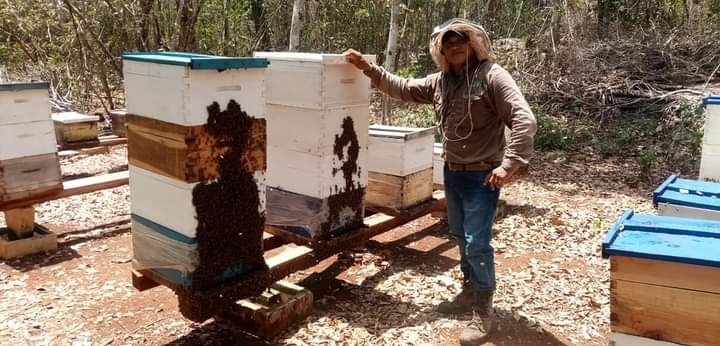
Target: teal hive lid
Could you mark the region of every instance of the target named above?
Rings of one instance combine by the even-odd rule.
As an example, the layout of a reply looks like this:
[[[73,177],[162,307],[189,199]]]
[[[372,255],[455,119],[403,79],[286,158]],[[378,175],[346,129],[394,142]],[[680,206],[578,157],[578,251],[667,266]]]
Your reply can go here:
[[[269,65],[269,61],[265,58],[239,57],[231,57],[208,55],[195,53],[175,52],[131,52],[123,54],[123,60],[127,60],[179,66],[186,66],[191,69],[200,70],[244,69],[253,68],[265,68]]]
[[[49,89],[49,82],[12,82],[8,83],[0,83],[0,91],[17,91],[21,90],[42,89]]]

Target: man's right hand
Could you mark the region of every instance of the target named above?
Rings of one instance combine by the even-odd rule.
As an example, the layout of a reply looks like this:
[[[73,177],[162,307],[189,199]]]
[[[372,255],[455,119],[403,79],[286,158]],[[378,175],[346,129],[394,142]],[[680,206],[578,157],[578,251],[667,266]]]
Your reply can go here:
[[[353,49],[349,49],[343,53],[347,62],[353,65],[357,68],[363,71],[367,71],[371,69],[371,65],[366,61],[361,53]]]

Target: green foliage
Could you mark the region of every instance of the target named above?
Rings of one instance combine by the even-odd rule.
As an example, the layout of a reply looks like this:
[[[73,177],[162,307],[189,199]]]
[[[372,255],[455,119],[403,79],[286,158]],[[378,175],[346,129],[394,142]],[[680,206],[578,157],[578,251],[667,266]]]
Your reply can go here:
[[[411,108],[399,109],[392,116],[392,120],[391,122],[393,126],[414,127],[432,127],[437,125],[435,112],[432,106],[428,105],[419,105]]]
[[[570,148],[571,140],[571,132],[567,127],[565,122],[557,118],[541,114],[536,114],[538,127],[535,139],[535,144],[537,148],[543,151],[547,151],[566,150]]]

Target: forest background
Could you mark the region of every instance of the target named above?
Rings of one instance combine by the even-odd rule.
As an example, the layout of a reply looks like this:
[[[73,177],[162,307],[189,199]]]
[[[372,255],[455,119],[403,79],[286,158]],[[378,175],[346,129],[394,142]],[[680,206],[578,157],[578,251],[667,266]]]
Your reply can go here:
[[[110,110],[124,107],[121,54],[128,51],[172,50],[235,56],[252,56],[253,51],[286,51],[340,53],[350,47],[376,56],[383,66],[405,77],[420,77],[435,70],[428,52],[428,39],[433,27],[451,17],[462,17],[479,22],[489,31],[499,63],[514,75],[538,117],[539,129],[536,144],[539,153],[561,161],[565,155],[579,154],[623,158],[628,166],[627,184],[658,183],[670,173],[697,176],[702,141],[703,109],[700,97],[714,90],[720,61],[720,0],[594,0],[487,0],[483,1],[413,0],[113,0],[0,0],[0,80],[50,80],[55,109],[107,114]],[[374,121],[407,126],[431,126],[435,120],[431,108],[388,100],[376,95],[372,112]]]

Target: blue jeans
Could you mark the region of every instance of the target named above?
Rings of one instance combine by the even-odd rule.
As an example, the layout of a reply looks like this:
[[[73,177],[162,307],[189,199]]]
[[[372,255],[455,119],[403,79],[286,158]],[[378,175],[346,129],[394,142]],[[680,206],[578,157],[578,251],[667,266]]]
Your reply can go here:
[[[500,192],[499,190],[493,191],[483,183],[490,171],[452,171],[445,164],[444,171],[444,185],[448,220],[450,232],[457,242],[460,251],[460,268],[466,279],[470,281],[476,290],[483,291],[495,291],[495,284],[494,248],[490,245],[492,233],[492,227]]]

